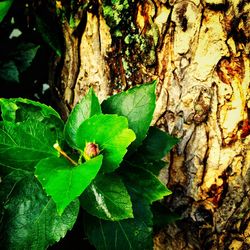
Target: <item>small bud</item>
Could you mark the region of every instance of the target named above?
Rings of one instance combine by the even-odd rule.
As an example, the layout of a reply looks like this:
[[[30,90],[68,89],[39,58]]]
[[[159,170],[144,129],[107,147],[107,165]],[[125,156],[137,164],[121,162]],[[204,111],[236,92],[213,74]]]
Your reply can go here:
[[[84,150],[83,155],[86,161],[87,160],[91,160],[89,159],[93,158],[99,154],[100,152],[98,145],[94,143],[89,142],[87,143],[86,144]]]
[[[56,142],[53,146],[59,153],[61,151],[61,147],[60,147],[58,142]]]

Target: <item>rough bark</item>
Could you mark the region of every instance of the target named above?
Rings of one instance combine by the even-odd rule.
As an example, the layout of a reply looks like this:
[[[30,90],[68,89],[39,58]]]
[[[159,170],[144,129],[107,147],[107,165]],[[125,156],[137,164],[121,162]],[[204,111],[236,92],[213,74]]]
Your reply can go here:
[[[72,108],[86,92],[89,87],[93,86],[101,101],[107,96],[128,88],[157,78],[158,82],[157,93],[158,98],[153,124],[182,139],[173,151],[170,158],[170,165],[165,177],[167,185],[174,193],[164,201],[171,210],[181,214],[182,220],[168,226],[155,236],[155,249],[250,249],[250,203],[249,199],[250,173],[249,163],[250,159],[250,126],[249,122],[250,100],[249,84],[250,80],[250,61],[249,57],[250,45],[250,2],[235,0],[199,0],[169,1],[148,0],[144,1],[128,1],[129,7],[124,8],[121,13],[113,7],[120,20],[115,21],[105,13],[106,2],[90,2],[83,14],[86,21],[81,34],[75,35],[64,25],[66,53],[63,65],[59,92],[64,101],[67,111]]]

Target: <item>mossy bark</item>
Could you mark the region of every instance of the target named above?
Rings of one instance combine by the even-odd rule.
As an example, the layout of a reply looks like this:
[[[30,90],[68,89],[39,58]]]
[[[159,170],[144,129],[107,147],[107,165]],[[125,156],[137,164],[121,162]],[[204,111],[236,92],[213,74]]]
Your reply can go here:
[[[167,185],[174,193],[164,201],[170,209],[181,214],[182,219],[174,224],[169,225],[155,236],[155,249],[250,249],[250,204],[249,199],[250,177],[250,126],[249,122],[250,100],[249,84],[250,80],[250,61],[249,57],[250,45],[250,5],[248,1],[232,0],[210,0],[160,1],[156,0],[136,1],[122,0],[113,5],[99,1],[91,1],[83,11],[84,24],[81,31],[74,34],[65,23],[63,29],[65,40],[66,53],[61,72],[61,80],[58,91],[66,113],[74,106],[92,85],[101,101],[110,95],[148,81],[157,80],[157,104],[153,124],[180,138],[180,144],[171,152],[169,169],[165,177]]]

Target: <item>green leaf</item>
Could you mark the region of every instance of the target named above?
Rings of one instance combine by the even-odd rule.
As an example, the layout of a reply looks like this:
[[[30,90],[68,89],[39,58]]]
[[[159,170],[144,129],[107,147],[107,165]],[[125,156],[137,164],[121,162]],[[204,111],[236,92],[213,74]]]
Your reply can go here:
[[[151,207],[151,210],[153,214],[153,218],[154,226],[158,228],[162,228],[166,226],[168,224],[170,224],[176,221],[181,219],[181,216],[177,214],[172,212],[165,206],[159,202],[154,202]]]
[[[91,184],[84,192],[80,197],[80,201],[83,208],[89,213],[99,218],[113,221],[130,218],[133,218],[133,213],[131,200],[126,188],[123,183],[120,177],[112,173],[113,174],[99,175],[97,177]]]
[[[151,172],[153,175],[158,176],[163,168],[168,166],[168,163],[164,161],[157,161],[147,162],[143,162],[143,158],[140,158],[140,155],[138,154],[139,157],[135,160],[133,162],[129,162],[134,165],[135,165],[135,168],[138,164],[139,165],[141,169],[142,168]]]
[[[83,122],[77,131],[76,136],[76,143],[79,149],[84,150],[86,143],[93,142],[97,144],[103,155],[103,160],[102,171],[107,172],[112,172],[118,167],[127,151],[126,149],[135,138],[135,134],[132,130],[127,128],[128,126],[128,122],[126,118],[121,116],[113,115],[105,115],[101,114],[99,115],[95,115]]]
[[[149,131],[147,136],[140,147],[137,150],[134,154],[130,155],[128,161],[135,165],[139,165],[142,168],[148,170],[154,174],[154,175],[158,175],[162,168],[167,166],[167,162],[160,160],[161,159],[166,156],[166,155],[171,149],[178,141],[178,139],[171,136],[157,128],[153,127],[150,127]]]
[[[173,137],[166,133],[155,127],[150,127],[149,131],[147,136],[140,147],[139,147],[137,152],[136,153],[136,157],[142,158],[145,161],[151,161],[160,160],[164,157],[165,157],[167,153],[171,150],[173,146],[177,144],[179,140],[177,138]]]
[[[156,81],[152,84],[144,84],[138,87],[132,88],[125,92],[120,93],[112,96],[102,103],[102,109],[104,113],[113,114],[117,114],[128,118],[129,128],[135,132],[136,136],[136,140],[132,143],[131,148],[137,148],[145,137],[150,125],[155,107],[156,97],[155,93]]]
[[[74,166],[64,158],[51,157],[46,159],[41,160],[36,166],[35,175],[41,183],[45,190],[48,195],[50,195],[55,202],[57,206],[58,213],[61,215],[66,207],[76,198],[82,193],[96,176],[101,166],[103,157],[100,155],[78,166]]]
[[[59,115],[54,109],[49,106],[45,105],[44,104],[27,99],[19,98],[12,98],[8,99],[0,98],[1,115],[3,120],[14,123],[27,122],[32,125],[35,119],[35,124],[39,123],[43,123],[44,125],[39,124],[42,130],[46,126],[46,130],[56,135],[51,137],[60,142],[63,140],[63,128],[64,124]],[[50,134],[47,135],[51,136]]]
[[[167,187],[150,171],[139,167],[126,165],[121,171],[123,178],[125,184],[129,192],[133,191],[133,192],[149,202],[150,203],[151,203],[158,200],[163,198],[163,197],[171,194],[171,191],[167,189]]]
[[[46,196],[40,185],[33,176],[28,176],[20,179],[19,177],[12,173],[13,185],[11,192],[8,192],[8,199],[3,200],[4,210],[3,220],[1,224],[0,241],[0,245],[6,249],[44,249],[58,241],[65,236],[66,232],[72,228],[76,220],[79,209],[79,201],[77,200],[71,203],[60,217],[57,213],[56,206],[52,199]],[[1,191],[5,192],[5,179],[0,187]]]
[[[16,65],[14,61],[10,60],[10,61],[5,62],[2,64],[0,64],[0,79],[11,82],[18,83],[19,81],[19,72]]]
[[[149,205],[141,200],[133,200],[134,219],[128,219],[115,222],[108,221],[99,219],[99,218],[90,215],[86,215],[84,222],[85,226],[85,231],[88,238],[90,242],[94,245],[97,250],[121,250],[148,249],[153,249],[152,234],[152,214]]]
[[[4,207],[3,205],[6,200],[8,200],[8,196],[9,198],[13,190],[13,188],[17,183],[28,175],[30,175],[30,172],[16,170],[9,173],[5,176],[3,177],[2,173],[1,172],[1,167],[0,170],[0,174],[1,178],[0,187],[0,199],[1,203],[0,210],[0,220],[2,223],[2,218],[4,214]],[[1,225],[0,227],[0,232],[1,230]]]
[[[142,144],[133,155],[130,155],[129,161],[136,165],[139,164],[140,167],[144,169],[148,170],[154,174],[154,175],[158,175],[160,171],[163,167],[166,167],[167,163],[161,160],[171,149],[179,140],[175,138],[155,127],[150,127],[147,136],[142,143]]]
[[[58,123],[62,123],[60,116],[53,108],[44,104],[27,99],[19,98],[9,98],[11,99],[0,98],[0,104],[2,115],[1,113],[3,121],[16,122],[21,122],[26,121],[32,119],[34,119],[40,122],[45,121],[46,119],[51,122],[51,119],[58,118]]]
[[[30,66],[36,54],[39,47],[38,45],[31,43],[20,43],[9,55],[15,63],[17,67],[19,72],[21,73],[28,69]]]
[[[39,47],[39,46],[32,43],[22,43],[18,45],[17,45],[15,49],[14,49],[10,51],[12,52],[8,53],[9,60],[5,61],[0,64],[0,79],[9,82],[19,83],[20,74],[27,70],[30,67]],[[1,3],[0,1],[0,5],[1,7]]]
[[[65,125],[65,137],[70,146],[75,147],[76,147],[76,133],[82,122],[96,114],[101,114],[101,108],[98,99],[95,94],[92,88],[91,88],[87,94],[74,108],[69,116],[67,121]]]
[[[8,12],[8,11],[11,6],[13,2],[13,0],[4,0],[6,1],[1,1],[0,4],[0,22],[2,22],[2,21]]]
[[[47,157],[56,155],[57,157],[58,153],[53,147],[54,143],[61,137],[58,133],[59,132],[38,121],[34,120],[30,120],[25,122],[16,124],[9,122],[0,122],[0,163],[7,168],[14,169],[18,169],[22,170],[33,171],[35,166],[38,162],[40,160]]]
[[[61,34],[58,30],[55,24],[56,22],[57,21],[47,15],[46,16],[42,15],[35,15],[36,21],[36,26],[38,31],[41,35],[42,39],[55,51],[57,55],[61,57],[62,53],[62,45],[60,41],[60,38]]]

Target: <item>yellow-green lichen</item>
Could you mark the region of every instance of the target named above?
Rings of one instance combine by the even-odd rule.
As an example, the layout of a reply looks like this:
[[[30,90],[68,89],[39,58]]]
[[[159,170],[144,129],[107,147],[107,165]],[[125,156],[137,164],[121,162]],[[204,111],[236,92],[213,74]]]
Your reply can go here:
[[[108,0],[104,1],[103,6],[102,6],[104,18],[105,18],[108,24],[113,32],[113,35],[117,37],[121,37],[122,35],[122,33],[120,29],[120,24],[124,17],[125,12],[129,9],[129,1],[127,0],[115,0],[107,1]]]

